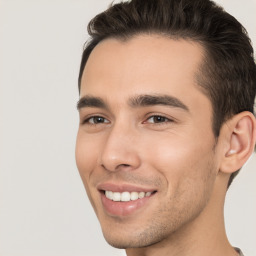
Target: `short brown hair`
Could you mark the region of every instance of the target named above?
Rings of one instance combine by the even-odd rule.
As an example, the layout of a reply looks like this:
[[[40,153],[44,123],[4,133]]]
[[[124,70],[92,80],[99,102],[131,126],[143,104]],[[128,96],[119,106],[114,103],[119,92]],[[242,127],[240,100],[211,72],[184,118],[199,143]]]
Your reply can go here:
[[[110,6],[107,10],[99,14],[91,20],[88,26],[88,31],[91,38],[86,45],[83,54],[81,62],[79,78],[79,92],[83,71],[90,54],[96,45],[103,40],[109,38],[116,38],[122,40],[126,40],[139,34],[160,34],[167,37],[175,39],[185,39],[192,40],[199,43],[204,47],[206,54],[204,61],[198,73],[197,78],[200,89],[205,93],[212,103],[213,109],[213,119],[212,126],[215,137],[218,138],[221,126],[224,122],[237,113],[244,111],[254,112],[254,102],[256,91],[256,67],[253,56],[253,49],[251,45],[250,40],[245,29],[236,19],[210,0],[130,0],[132,1],[123,2]],[[230,185],[237,172],[230,176],[229,185]]]

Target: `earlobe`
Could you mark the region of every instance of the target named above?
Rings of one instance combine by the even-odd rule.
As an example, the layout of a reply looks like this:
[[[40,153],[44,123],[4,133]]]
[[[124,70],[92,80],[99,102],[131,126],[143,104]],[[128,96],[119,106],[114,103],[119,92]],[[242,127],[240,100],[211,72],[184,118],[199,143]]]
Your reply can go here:
[[[227,149],[224,153],[223,160],[221,164],[220,171],[227,173],[232,173],[240,169],[248,159],[251,155],[254,149],[256,137],[256,121],[254,115],[251,113],[246,111],[240,113],[236,115],[228,121],[227,125],[228,129],[226,129],[226,133],[228,145]]]

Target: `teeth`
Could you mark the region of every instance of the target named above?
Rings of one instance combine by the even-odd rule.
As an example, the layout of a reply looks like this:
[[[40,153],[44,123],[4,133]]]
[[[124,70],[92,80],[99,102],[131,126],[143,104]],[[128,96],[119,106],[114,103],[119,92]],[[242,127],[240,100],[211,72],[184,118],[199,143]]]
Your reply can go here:
[[[145,196],[145,192],[140,192],[138,196],[139,196],[140,199],[144,197]]]
[[[131,194],[128,192],[124,192],[122,193],[121,194],[121,201],[126,201],[124,202],[130,201],[131,197]]]
[[[132,192],[130,197],[132,201],[133,200],[137,200],[139,197],[139,193],[135,192]],[[142,193],[144,192],[139,192]]]
[[[109,199],[113,201],[118,201],[127,202],[132,200],[132,201],[140,199],[145,197],[149,197],[152,193],[153,192],[130,192],[123,192],[121,193],[119,192],[105,191],[105,196]]]
[[[146,195],[146,197],[149,197],[151,194],[151,192],[147,192]]]
[[[113,192],[112,200],[115,201],[121,201],[121,194],[118,192]]]

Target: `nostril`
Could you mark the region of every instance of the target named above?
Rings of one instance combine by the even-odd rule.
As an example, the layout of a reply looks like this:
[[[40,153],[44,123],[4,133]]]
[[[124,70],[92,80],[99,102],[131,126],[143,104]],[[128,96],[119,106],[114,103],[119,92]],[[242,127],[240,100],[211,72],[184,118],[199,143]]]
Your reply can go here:
[[[122,152],[122,150],[115,151],[114,154],[112,151],[112,153],[106,150],[99,158],[99,163],[105,170],[113,172],[118,171],[124,170],[126,171],[136,169],[140,166],[140,159],[137,153],[135,152],[130,153],[124,152]]]
[[[125,170],[129,170],[131,166],[132,165],[126,164],[119,164],[116,168],[116,170],[123,170],[121,169]]]

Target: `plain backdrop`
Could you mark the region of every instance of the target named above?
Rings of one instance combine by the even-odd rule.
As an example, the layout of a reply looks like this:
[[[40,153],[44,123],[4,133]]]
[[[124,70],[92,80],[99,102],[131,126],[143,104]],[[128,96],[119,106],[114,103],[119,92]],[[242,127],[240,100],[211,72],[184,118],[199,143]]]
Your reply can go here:
[[[77,170],[74,156],[75,142],[78,125],[78,114],[76,110],[76,103],[78,99],[77,78],[83,45],[87,38],[86,26],[89,20],[109,5],[110,0],[0,0],[0,256],[107,256],[124,255],[124,251],[111,248],[104,240],[97,220],[89,203]],[[256,158],[254,154],[235,181],[227,195],[225,215],[228,235],[232,244],[243,249],[246,256],[256,256]],[[219,3],[244,24],[256,46],[256,0],[218,0]]]

